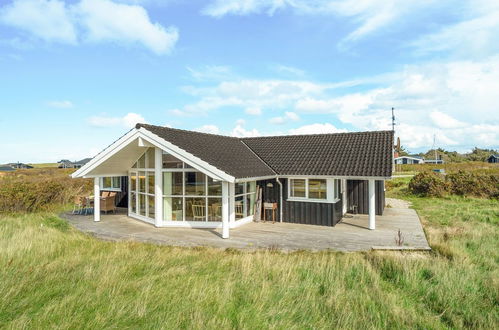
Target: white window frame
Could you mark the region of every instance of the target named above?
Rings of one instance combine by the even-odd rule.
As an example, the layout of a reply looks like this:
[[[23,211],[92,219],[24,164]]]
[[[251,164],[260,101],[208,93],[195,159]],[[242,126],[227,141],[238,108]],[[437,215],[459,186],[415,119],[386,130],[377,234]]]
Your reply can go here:
[[[337,203],[340,199],[339,195],[339,191],[337,188],[337,183],[335,186],[335,180],[339,181],[338,179],[330,178],[303,177],[291,177],[287,179],[287,187],[288,185],[287,194],[287,201],[307,202],[322,203]],[[326,199],[317,199],[309,198],[309,180],[316,180],[314,179],[322,180],[326,180]],[[291,196],[291,180],[298,179],[305,180],[305,197],[297,197]]]
[[[122,192],[121,181],[121,177],[119,176],[114,176],[112,177],[108,177],[111,178],[111,185],[113,182],[113,178],[118,178],[118,181],[119,187],[105,187],[104,184],[104,177],[100,178],[101,190],[108,191]]]
[[[240,184],[244,185],[243,186],[243,193],[238,194],[234,194],[233,204],[234,203],[235,204],[237,196],[238,197],[243,197],[243,217],[235,220],[237,221],[250,217],[254,216],[254,214],[252,214],[248,215],[247,213],[246,196],[253,195],[255,195],[255,204],[256,202],[256,195],[257,189],[256,180],[254,181],[250,181],[235,183],[235,185]],[[253,182],[255,182],[255,191],[253,192],[248,192],[247,189],[247,184]]]

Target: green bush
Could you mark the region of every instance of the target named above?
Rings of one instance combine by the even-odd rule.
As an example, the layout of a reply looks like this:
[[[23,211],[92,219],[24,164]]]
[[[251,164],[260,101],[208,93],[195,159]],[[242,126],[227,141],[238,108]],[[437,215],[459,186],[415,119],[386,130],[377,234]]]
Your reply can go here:
[[[414,176],[409,183],[409,191],[414,194],[424,196],[429,196],[440,197],[445,195],[449,192],[449,188],[447,183],[443,175],[437,173],[431,172],[421,172]]]
[[[18,171],[0,178],[0,213],[27,212],[31,212],[52,210],[68,203],[72,202],[77,195],[87,193],[91,190],[91,183],[89,180],[77,179],[70,179],[68,171],[59,169],[45,170],[40,170],[33,169],[24,171]]]
[[[466,196],[493,198],[499,197],[499,176],[466,171],[460,171],[444,175],[432,172],[422,172],[414,176],[409,183],[409,191],[414,194],[424,196],[441,197],[447,194]]]

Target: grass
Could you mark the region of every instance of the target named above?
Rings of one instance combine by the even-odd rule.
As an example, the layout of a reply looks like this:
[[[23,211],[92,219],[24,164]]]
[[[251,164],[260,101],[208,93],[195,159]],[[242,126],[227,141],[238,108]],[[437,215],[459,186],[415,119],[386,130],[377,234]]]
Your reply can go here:
[[[36,168],[58,168],[59,164],[60,163],[36,163],[32,164],[28,164]]]
[[[204,248],[177,248],[130,242],[107,242],[98,240],[76,231],[52,213],[5,215],[0,218],[0,328],[14,329],[25,328],[238,328],[246,329],[261,328],[397,328],[441,329],[448,328],[496,328],[499,321],[499,255],[498,236],[499,201],[457,198],[436,199],[412,197],[405,193],[407,178],[401,178],[402,184],[389,191],[388,196],[409,199],[422,218],[433,252],[377,252],[355,253],[323,252],[319,253],[301,252],[285,254],[274,251],[245,252]]]

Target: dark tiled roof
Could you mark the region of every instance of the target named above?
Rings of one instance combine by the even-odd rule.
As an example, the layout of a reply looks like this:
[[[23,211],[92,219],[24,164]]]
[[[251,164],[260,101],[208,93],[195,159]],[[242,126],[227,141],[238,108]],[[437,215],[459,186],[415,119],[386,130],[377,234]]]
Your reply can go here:
[[[393,131],[305,135],[260,137],[256,138],[239,138],[175,129],[143,124],[137,124],[137,128],[143,127],[147,130],[225,172],[237,178],[269,176],[277,174],[282,175],[325,175],[390,177],[392,169],[392,155]]]
[[[322,175],[390,177],[392,172],[392,155],[393,131],[374,131],[372,132],[346,133],[307,135],[281,136],[250,138],[241,139],[246,144],[280,175]]]
[[[203,133],[150,125],[142,124],[137,124],[137,128],[143,127],[147,130],[208,163],[213,166],[237,178],[265,176],[271,176],[276,174],[263,162],[245,145],[241,142],[239,138]]]

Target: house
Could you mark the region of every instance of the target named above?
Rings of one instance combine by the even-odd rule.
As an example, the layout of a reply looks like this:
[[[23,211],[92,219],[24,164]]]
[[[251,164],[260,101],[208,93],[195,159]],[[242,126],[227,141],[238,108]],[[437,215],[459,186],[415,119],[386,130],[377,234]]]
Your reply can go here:
[[[499,163],[499,155],[492,155],[487,159],[488,163]]]
[[[395,158],[394,160],[395,164],[421,164],[425,162],[423,157],[415,155],[408,155],[406,156],[400,156]]]
[[[9,172],[14,171],[16,170],[12,167],[8,165],[0,165],[0,172]]]
[[[93,158],[86,158],[79,161],[72,162],[68,160],[62,160],[58,162],[59,164],[58,168],[76,168],[76,169],[80,168],[90,161]]]
[[[246,138],[231,137],[143,124],[138,125],[113,143],[82,167],[73,173],[72,177],[94,178],[94,195],[99,196],[105,182],[109,186],[109,177],[128,177],[128,216],[161,227],[222,228],[222,238],[229,238],[229,228],[234,228],[252,221],[256,207],[258,187],[262,189],[262,202],[277,203],[277,221],[329,226],[336,225],[347,211],[368,214],[369,229],[375,229],[375,215],[382,215],[384,208],[384,181],[392,177],[392,160],[393,131],[281,136]],[[100,221],[100,200],[95,201],[94,221]]]
[[[8,166],[9,166],[15,169],[32,169],[33,167],[33,166],[26,164],[18,162],[16,163],[10,163],[5,165]]]
[[[444,160],[442,159],[426,159],[425,158],[424,163],[431,164],[444,164]]]

